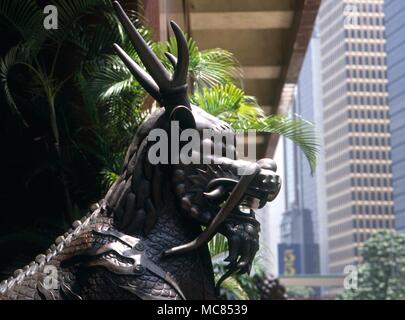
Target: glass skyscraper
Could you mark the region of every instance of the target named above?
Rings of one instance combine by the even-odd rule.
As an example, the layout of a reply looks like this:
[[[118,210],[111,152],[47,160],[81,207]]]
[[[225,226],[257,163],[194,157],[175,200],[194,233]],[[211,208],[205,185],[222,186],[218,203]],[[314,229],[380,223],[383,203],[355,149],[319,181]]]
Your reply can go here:
[[[396,229],[405,233],[405,21],[404,17],[405,7],[405,0],[385,0],[386,49],[387,55],[389,103],[391,122],[392,170],[392,178],[394,202],[394,211],[395,215]]]

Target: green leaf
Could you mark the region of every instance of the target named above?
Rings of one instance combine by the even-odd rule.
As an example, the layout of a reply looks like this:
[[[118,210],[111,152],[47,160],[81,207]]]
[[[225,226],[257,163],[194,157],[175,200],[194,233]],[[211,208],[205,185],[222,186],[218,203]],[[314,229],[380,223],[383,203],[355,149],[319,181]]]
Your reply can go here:
[[[196,42],[192,39],[188,38],[188,44],[190,61],[189,66],[189,74],[192,90],[193,91],[199,91],[206,87],[213,87],[219,84],[233,83],[237,84],[241,83],[242,75],[240,64],[234,56],[233,54],[226,50],[217,48],[200,51],[197,46]],[[165,65],[169,70],[173,70],[173,67],[166,57],[164,52],[168,52],[177,57],[177,45],[175,37],[171,37],[167,42],[153,44],[154,50],[159,58],[163,61]]]
[[[276,116],[269,116],[259,119],[256,123],[252,123],[249,129],[254,129],[259,132],[263,132],[277,134],[286,138],[293,142],[302,150],[308,161],[312,173],[314,173],[316,166],[316,157],[319,150],[319,141],[314,131],[314,125],[296,115],[288,116],[282,116],[278,115]],[[238,128],[238,124],[234,127]]]
[[[11,85],[9,79],[10,75],[12,71],[15,66],[24,64],[29,65],[31,59],[29,51],[27,48],[21,45],[13,47],[0,59],[0,82],[4,92],[6,99],[8,103],[17,114],[24,123],[26,125],[27,125],[16,103],[11,89]]]
[[[16,1],[4,0],[0,0],[0,17],[6,22],[8,26],[12,26],[20,35],[23,42],[31,44],[45,34],[45,30],[42,23],[43,19],[43,14],[36,2],[32,0]]]
[[[380,300],[391,299],[403,299],[405,295],[405,236],[392,230],[382,230],[373,234],[364,244],[360,252],[362,258],[357,270],[358,274],[358,288],[349,290],[346,290],[337,297],[339,299],[376,299]]]
[[[223,281],[221,287],[229,291],[235,295],[237,299],[242,300],[249,300],[249,296],[247,292],[246,292],[238,281],[238,280],[233,277],[229,277]]]
[[[217,85],[212,88],[204,88],[194,93],[191,99],[194,104],[198,105],[206,111],[218,117],[231,125],[234,129],[243,131],[252,130],[259,132],[273,133],[288,138],[300,147],[307,159],[313,173],[316,167],[316,157],[319,146],[319,141],[315,134],[313,124],[301,118],[297,115],[287,116],[276,115],[270,116],[266,116],[253,97],[246,96],[243,91],[232,84],[225,85]]]
[[[103,179],[103,183],[105,184],[106,188],[107,189],[111,187],[116,180],[118,180],[119,176],[120,176],[119,173],[105,169],[101,171],[101,172]]]
[[[223,235],[219,234],[216,234],[213,238],[208,244],[208,246],[210,253],[213,258],[224,253],[228,251],[228,245],[226,239]]]

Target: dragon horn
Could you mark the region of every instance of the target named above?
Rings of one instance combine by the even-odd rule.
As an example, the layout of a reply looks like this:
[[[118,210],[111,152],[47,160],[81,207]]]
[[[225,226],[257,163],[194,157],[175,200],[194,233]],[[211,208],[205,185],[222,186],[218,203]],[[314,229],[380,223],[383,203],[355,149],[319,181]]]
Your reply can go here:
[[[169,61],[172,65],[175,70],[177,63],[177,57],[176,57],[172,54],[169,52],[165,52],[165,55]]]
[[[161,97],[159,91],[159,87],[150,75],[145,72],[136,62],[132,60],[124,50],[118,45],[114,44],[113,46],[116,52],[124,63],[144,89],[155,99],[160,102]]]
[[[115,0],[113,4],[120,21],[127,33],[142,62],[146,68],[146,72],[118,45],[114,43],[114,49],[137,80],[153,98],[154,98],[162,105],[171,109],[176,106],[183,105],[190,110],[190,105],[187,96],[187,77],[189,62],[189,53],[187,41],[182,31],[174,21],[169,22],[172,28],[177,42],[177,58],[170,54],[165,53],[169,60],[174,65],[174,73],[172,77],[136,29],[118,2]]]
[[[166,69],[156,56],[136,29],[129,18],[124,11],[120,4],[116,1],[114,1],[114,7],[117,13],[119,19],[121,23],[125,29],[129,37],[141,60],[152,77],[156,82],[160,89],[164,90],[168,90],[170,86],[170,76]]]
[[[177,44],[177,62],[175,70],[173,77],[173,85],[177,86],[181,86],[186,84],[187,80],[187,76],[189,63],[189,54],[187,41],[183,33],[177,24],[173,21],[171,21],[170,24],[175,36]]]

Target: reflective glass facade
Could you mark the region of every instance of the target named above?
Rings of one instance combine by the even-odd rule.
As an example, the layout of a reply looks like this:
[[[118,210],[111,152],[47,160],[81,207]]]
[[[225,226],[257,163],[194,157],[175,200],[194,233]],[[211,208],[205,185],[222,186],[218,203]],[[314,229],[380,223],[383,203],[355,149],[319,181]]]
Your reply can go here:
[[[396,225],[396,229],[405,233],[405,21],[404,17],[405,7],[405,0],[385,0],[386,45],[388,74],[388,82],[389,102],[391,121],[392,168],[392,177],[394,204],[394,209]]]

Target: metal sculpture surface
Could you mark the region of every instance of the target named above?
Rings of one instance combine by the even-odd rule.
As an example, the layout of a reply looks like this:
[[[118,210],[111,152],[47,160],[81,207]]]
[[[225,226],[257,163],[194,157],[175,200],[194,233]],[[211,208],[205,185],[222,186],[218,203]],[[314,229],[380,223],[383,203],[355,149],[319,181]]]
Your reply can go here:
[[[128,150],[121,175],[93,211],[80,221],[76,221],[68,232],[57,238],[54,244],[43,254],[38,255],[34,262],[15,272],[13,277],[2,282],[0,286],[0,299],[212,299],[216,298],[213,271],[207,243],[218,231],[228,239],[229,253],[227,271],[222,279],[236,272],[243,273],[250,271],[252,261],[258,249],[259,224],[252,209],[263,207],[265,203],[274,199],[280,188],[279,177],[275,174],[276,164],[271,159],[262,159],[255,163],[223,157],[215,164],[186,164],[181,161],[176,164],[152,164],[147,155],[152,143],[147,136],[154,129],[160,129],[169,134],[174,120],[182,130],[189,128],[201,132],[206,128],[216,132],[231,132],[229,125],[188,102],[187,94],[187,73],[189,60],[187,43],[181,30],[175,23],[170,22],[178,44],[178,56],[166,55],[175,68],[171,76],[139,34],[119,4],[115,1],[114,5],[120,20],[148,73],[136,64],[118,45],[114,45],[116,51],[129,69],[149,94],[157,100],[162,107],[148,118],[138,130]],[[234,145],[221,142],[220,150],[236,153]],[[215,147],[213,139],[201,139],[199,143],[207,148]],[[250,169],[252,174],[240,175],[242,169]]]

